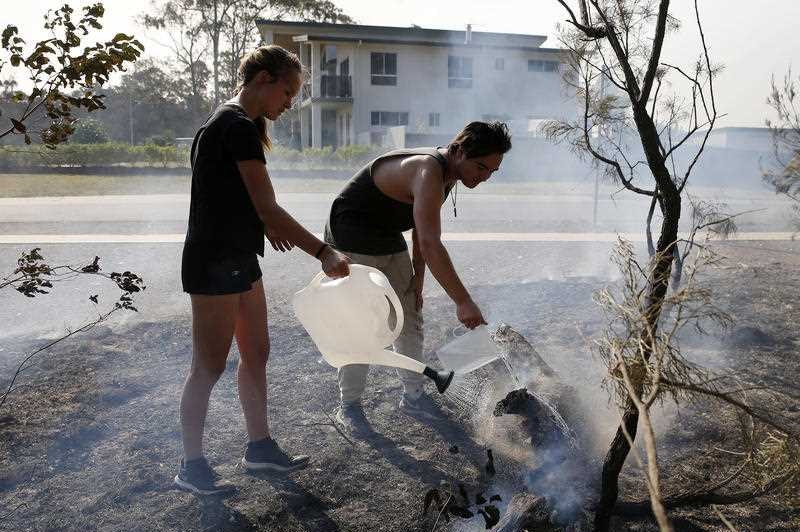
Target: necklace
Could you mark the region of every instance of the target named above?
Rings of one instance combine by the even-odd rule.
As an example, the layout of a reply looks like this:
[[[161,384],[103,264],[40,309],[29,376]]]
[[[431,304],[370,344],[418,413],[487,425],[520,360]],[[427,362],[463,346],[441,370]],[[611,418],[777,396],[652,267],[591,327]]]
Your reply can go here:
[[[454,217],[457,218],[457,205],[456,207],[457,202],[458,182],[459,181],[456,181],[453,187],[453,188],[451,196],[451,200],[453,208]]]

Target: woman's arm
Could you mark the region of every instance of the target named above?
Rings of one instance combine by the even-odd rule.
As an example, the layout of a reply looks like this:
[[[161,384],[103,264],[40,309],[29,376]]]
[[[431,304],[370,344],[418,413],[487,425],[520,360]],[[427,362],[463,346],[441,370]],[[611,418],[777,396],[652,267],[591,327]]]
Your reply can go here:
[[[433,275],[457,307],[457,317],[466,327],[473,328],[485,322],[483,316],[460,279],[441,240],[441,228],[440,211],[443,198],[441,170],[435,171],[424,167],[414,179],[412,184],[413,202],[413,213],[418,245],[425,262]]]
[[[268,175],[266,167],[262,161],[258,160],[237,161],[238,168],[257,214],[271,234],[271,238],[275,238],[294,244],[308,254],[317,258],[322,262],[323,270],[329,277],[341,277],[349,274],[349,259],[326,244],[312,234],[301,225],[277,203],[275,193]]]
[[[419,238],[415,227],[412,231],[412,264],[414,273],[413,282],[415,292],[416,306],[416,310],[421,310],[423,305],[422,290],[423,292],[425,269],[426,265],[425,260],[419,245]]]

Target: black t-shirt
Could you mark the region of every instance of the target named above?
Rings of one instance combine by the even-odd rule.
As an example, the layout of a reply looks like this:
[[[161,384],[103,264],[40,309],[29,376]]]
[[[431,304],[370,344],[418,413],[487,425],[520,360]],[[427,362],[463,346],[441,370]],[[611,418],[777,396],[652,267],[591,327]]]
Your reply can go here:
[[[264,151],[256,125],[238,104],[224,103],[218,107],[200,128],[194,138],[191,151],[192,171],[191,197],[189,219],[185,245],[197,251],[223,255],[227,253],[254,252],[264,256],[264,227],[253,205],[238,169],[236,162],[246,160],[258,160],[265,162]]]

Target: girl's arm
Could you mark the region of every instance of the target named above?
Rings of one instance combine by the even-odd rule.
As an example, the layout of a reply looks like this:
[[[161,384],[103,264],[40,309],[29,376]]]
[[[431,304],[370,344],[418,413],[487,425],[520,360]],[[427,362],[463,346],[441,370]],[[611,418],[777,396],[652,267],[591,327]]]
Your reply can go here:
[[[322,269],[330,278],[342,277],[349,274],[349,258],[335,250],[316,237],[301,225],[277,203],[276,197],[264,163],[259,160],[236,161],[238,168],[258,216],[274,237],[290,242],[298,247],[308,254],[317,258],[322,262]]]

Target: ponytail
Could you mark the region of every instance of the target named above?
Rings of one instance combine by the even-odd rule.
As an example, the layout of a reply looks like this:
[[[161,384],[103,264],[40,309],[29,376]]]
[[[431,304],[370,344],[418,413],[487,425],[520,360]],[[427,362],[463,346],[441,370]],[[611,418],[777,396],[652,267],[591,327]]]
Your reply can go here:
[[[303,73],[303,68],[300,60],[297,55],[277,45],[268,45],[257,48],[242,59],[238,69],[239,82],[237,86],[237,93],[261,71],[267,71],[272,78],[281,79],[292,71]],[[267,130],[267,119],[260,115],[254,121],[258,129],[260,139],[265,149],[269,150],[272,145]]]

